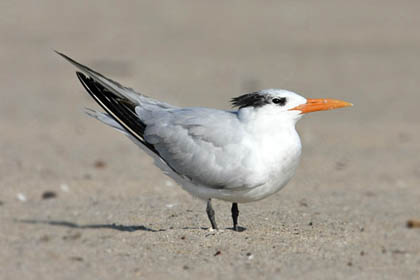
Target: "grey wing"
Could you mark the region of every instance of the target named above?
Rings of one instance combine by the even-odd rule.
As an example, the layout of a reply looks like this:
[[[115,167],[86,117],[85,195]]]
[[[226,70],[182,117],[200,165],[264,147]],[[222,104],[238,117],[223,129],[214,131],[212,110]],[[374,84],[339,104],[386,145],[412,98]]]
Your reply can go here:
[[[178,173],[188,178],[194,183],[217,189],[229,188],[234,189],[251,188],[264,183],[255,176],[251,176],[255,162],[251,155],[249,147],[243,143],[244,132],[235,113],[207,108],[188,108],[169,110],[163,113],[155,111],[142,107],[137,107],[136,111],[138,115],[146,124],[144,139],[154,147],[165,161]]]
[[[143,95],[114,81],[60,53],[58,53],[81,71],[76,73],[80,81],[87,91],[106,112],[106,114],[88,110],[88,114],[126,134],[150,155],[155,159],[155,164],[168,174],[172,171],[182,177],[190,179],[193,183],[219,189],[226,188],[250,188],[262,184],[257,176],[251,176],[255,161],[249,148],[243,143],[244,135],[235,113],[207,108],[179,108]]]

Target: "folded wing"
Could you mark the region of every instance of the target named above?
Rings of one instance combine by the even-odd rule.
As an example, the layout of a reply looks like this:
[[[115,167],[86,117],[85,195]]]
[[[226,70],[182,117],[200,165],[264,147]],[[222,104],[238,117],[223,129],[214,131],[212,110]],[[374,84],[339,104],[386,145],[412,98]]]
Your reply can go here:
[[[214,188],[221,189],[225,188],[234,189],[252,188],[263,183],[258,176],[251,176],[256,171],[252,168],[256,166],[257,160],[248,145],[244,143],[245,135],[236,113],[206,108],[185,108],[166,111],[165,114],[157,114],[152,110],[148,110],[142,107],[137,107],[136,112],[146,125],[144,138],[148,143],[152,144],[159,153],[178,173],[186,175],[192,182]]]
[[[244,133],[235,112],[204,108],[179,108],[138,93],[73,60],[64,54],[58,53],[79,69],[77,76],[84,87],[96,102],[105,110],[107,114],[89,110],[88,114],[125,133],[149,154],[155,158],[155,163],[168,175],[180,176],[194,183],[217,189],[229,188],[234,189],[252,188],[263,183],[257,176],[251,176],[257,159],[253,157],[251,151],[243,140]]]

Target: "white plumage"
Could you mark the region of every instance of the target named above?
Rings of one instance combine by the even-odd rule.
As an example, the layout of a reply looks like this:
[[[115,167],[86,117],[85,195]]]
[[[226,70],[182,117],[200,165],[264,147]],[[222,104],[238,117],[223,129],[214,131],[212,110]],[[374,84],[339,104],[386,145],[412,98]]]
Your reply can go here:
[[[349,106],[347,102],[323,99],[310,107],[310,101],[290,91],[271,89],[240,96],[233,99],[233,104],[241,108],[237,111],[227,111],[198,107],[184,108],[176,107],[140,94],[119,84],[59,53],[79,69],[84,74],[78,73],[79,78],[86,89],[105,110],[106,114],[88,109],[87,114],[118,130],[126,135],[151,156],[155,159],[155,164],[166,174],[173,179],[192,195],[208,201],[207,211],[213,228],[217,228],[210,202],[212,198],[233,202],[232,212],[234,221],[234,229],[237,230],[237,203],[257,201],[275,193],[285,186],[295,173],[301,153],[301,142],[294,125],[306,111],[314,111]],[[320,109],[313,106],[325,106]],[[236,206],[236,221],[234,212]]]

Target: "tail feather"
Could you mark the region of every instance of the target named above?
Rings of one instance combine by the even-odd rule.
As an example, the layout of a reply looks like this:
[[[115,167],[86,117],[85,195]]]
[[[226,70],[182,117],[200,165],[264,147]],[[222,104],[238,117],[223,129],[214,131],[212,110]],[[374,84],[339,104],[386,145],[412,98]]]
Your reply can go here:
[[[109,126],[127,135],[128,135],[127,131],[125,131],[123,127],[117,122],[108,114],[100,112],[94,110],[89,108],[85,108],[85,113],[89,116],[96,119]]]

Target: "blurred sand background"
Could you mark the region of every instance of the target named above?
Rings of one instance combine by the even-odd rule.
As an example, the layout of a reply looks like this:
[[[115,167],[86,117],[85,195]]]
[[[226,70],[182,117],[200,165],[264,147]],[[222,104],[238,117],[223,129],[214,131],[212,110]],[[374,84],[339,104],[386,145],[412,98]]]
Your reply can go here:
[[[406,227],[407,219],[420,219],[420,135],[419,122],[420,32],[419,1],[330,1],[3,1],[0,5],[0,97],[0,279],[268,279],[420,279],[420,229]],[[250,204],[241,204],[239,222],[246,230],[239,233],[231,231],[230,203],[214,201],[218,224],[225,230],[216,234],[209,233],[204,203],[189,196],[154,167],[151,160],[125,137],[83,114],[83,107],[98,108],[76,80],[73,67],[54,53],[54,48],[143,93],[180,106],[205,106],[229,109],[229,98],[254,90],[266,88],[286,88],[314,98],[325,97],[341,99],[355,103],[354,108],[311,114],[297,124],[304,146],[302,162],[295,177],[284,190],[265,200]]]

